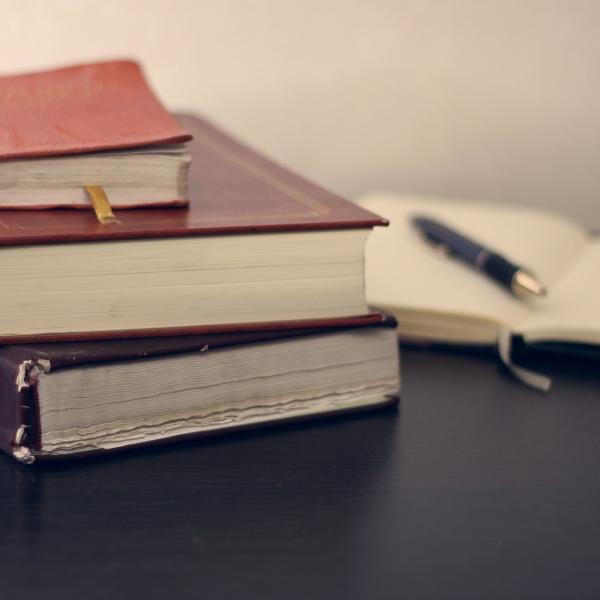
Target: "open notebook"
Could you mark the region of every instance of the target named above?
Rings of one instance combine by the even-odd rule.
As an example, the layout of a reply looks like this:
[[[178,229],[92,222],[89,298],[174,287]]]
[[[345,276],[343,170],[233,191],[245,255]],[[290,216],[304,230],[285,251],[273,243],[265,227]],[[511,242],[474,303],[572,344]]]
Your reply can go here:
[[[600,344],[600,238],[594,238],[584,228],[557,215],[535,209],[380,193],[358,199],[359,204],[389,219],[392,226],[374,232],[367,243],[367,297],[370,304],[393,314],[398,318],[400,337],[411,339],[466,344],[496,344],[502,330],[521,336],[527,342],[559,342]],[[518,299],[489,279],[457,260],[445,257],[421,239],[409,223],[413,214],[432,216],[500,253],[513,262],[528,268],[549,288],[547,298],[527,300]]]

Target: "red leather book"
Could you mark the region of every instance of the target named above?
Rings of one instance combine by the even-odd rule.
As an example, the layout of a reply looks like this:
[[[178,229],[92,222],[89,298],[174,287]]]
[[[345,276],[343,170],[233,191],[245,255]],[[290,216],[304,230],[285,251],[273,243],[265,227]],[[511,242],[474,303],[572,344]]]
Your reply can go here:
[[[41,157],[59,155],[67,155],[188,141],[191,137],[164,108],[150,90],[137,64],[130,61],[113,61],[64,68],[36,73],[0,77],[0,159]]]
[[[60,207],[91,207],[84,186],[95,185],[103,187],[113,207],[124,208],[145,205],[186,204],[189,154],[183,143],[192,137],[163,107],[149,88],[138,65],[130,61],[113,61],[71,67],[29,74],[0,77],[0,209],[14,208],[33,209]]]
[[[399,388],[398,350],[393,318],[379,315],[376,325],[360,319],[324,328],[289,329],[144,339],[4,346],[0,350],[0,448],[29,464],[39,458],[64,457],[122,449],[128,447],[284,421],[380,407],[396,401]]]
[[[119,222],[100,226],[91,210],[0,211],[0,275],[4,284],[0,302],[0,341],[107,338],[234,330],[261,327],[268,322],[277,322],[277,328],[309,323],[323,324],[335,319],[368,314],[364,293],[364,245],[370,229],[387,221],[327,191],[267,159],[200,118],[190,116],[179,119],[193,135],[189,209],[139,209],[115,212]]]

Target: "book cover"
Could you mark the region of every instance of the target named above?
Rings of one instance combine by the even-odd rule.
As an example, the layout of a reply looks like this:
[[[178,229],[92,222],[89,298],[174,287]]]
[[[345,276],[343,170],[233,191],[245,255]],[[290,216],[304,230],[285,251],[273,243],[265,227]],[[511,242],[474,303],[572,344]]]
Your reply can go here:
[[[270,232],[365,228],[387,224],[386,220],[308,181],[249,148],[200,117],[182,115],[179,120],[194,137],[189,146],[192,156],[189,189],[190,209],[138,209],[115,212],[119,222],[105,225],[98,223],[93,211],[62,209],[43,211],[4,210],[0,214],[0,246],[142,238],[156,238]]]
[[[189,141],[190,135],[163,107],[149,88],[140,68],[135,62],[122,60],[69,67],[35,73],[0,77],[0,160],[68,155]]]

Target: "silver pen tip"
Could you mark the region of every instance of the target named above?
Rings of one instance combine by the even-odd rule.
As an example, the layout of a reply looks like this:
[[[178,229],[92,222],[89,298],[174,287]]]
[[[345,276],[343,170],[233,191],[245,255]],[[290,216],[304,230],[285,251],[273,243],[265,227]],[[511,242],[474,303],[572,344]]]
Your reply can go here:
[[[519,269],[521,270],[516,271],[511,282],[511,288],[514,293],[519,296],[524,296],[533,295],[537,297],[543,297],[547,295],[547,290],[545,286],[535,278],[532,274],[527,271]]]

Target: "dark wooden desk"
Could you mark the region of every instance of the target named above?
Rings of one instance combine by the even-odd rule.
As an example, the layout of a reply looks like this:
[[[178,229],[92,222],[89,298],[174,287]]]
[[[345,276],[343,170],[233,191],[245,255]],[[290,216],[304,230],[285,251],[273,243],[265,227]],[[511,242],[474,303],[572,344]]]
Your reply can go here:
[[[600,376],[594,363],[552,366],[556,389],[547,397],[513,381],[485,356],[410,349],[403,352],[404,395],[399,410],[234,435],[111,458],[39,468],[23,468],[7,458],[0,460],[1,531],[0,536],[0,577],[3,599],[210,598],[313,599],[320,598],[500,599],[515,598],[600,598]]]

